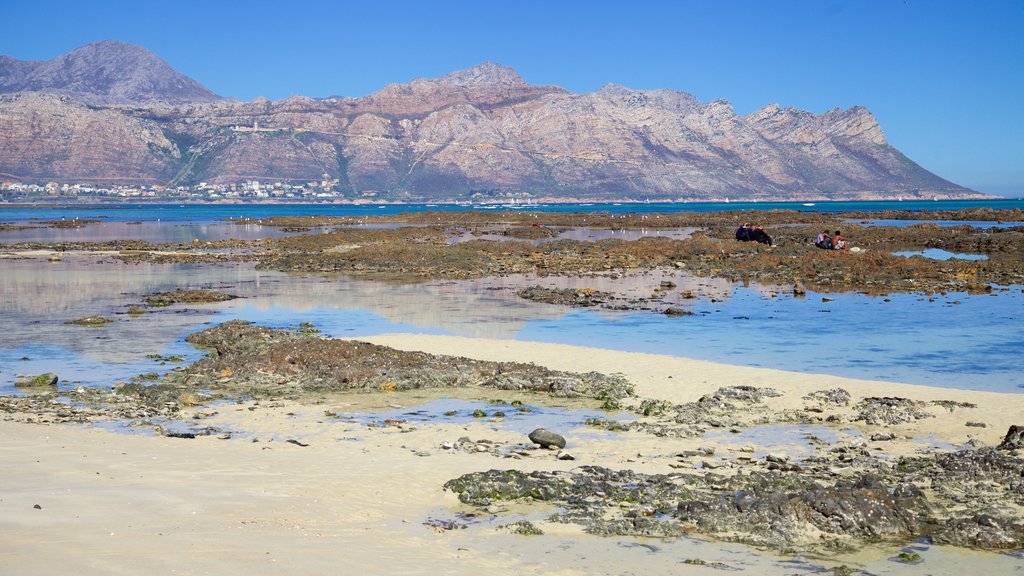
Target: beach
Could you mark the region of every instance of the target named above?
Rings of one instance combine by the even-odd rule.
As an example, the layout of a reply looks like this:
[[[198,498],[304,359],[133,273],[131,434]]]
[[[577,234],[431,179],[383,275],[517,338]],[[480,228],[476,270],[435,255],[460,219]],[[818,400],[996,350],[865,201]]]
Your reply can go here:
[[[658,539],[627,539],[641,548],[624,547],[623,539],[584,535],[574,526],[538,521],[544,536],[518,536],[493,527],[493,522],[450,530],[430,519],[454,519],[459,512],[481,514],[462,504],[442,485],[460,474],[497,467],[525,470],[569,470],[585,464],[665,474],[677,460],[672,454],[710,442],[705,439],[663,439],[641,433],[595,436],[584,429],[562,430],[575,460],[564,462],[545,450],[530,458],[511,459],[484,452],[443,449],[443,444],[464,436],[491,442],[529,443],[522,435],[482,422],[382,427],[329,422],[324,410],[342,408],[351,396],[313,406],[287,401],[219,405],[203,422],[247,430],[252,438],[201,436],[189,439],[121,433],[76,426],[0,422],[4,485],[0,493],[0,528],[6,536],[0,550],[0,558],[11,574],[44,574],[74,565],[81,574],[133,574],[142,571],[171,574],[282,573],[324,574],[345,571],[410,574],[465,574],[501,570],[540,574],[674,573],[687,558],[766,574],[794,572],[771,553],[731,544],[710,547],[702,537],[685,546]],[[806,392],[841,386],[859,394],[976,402],[970,413],[937,411],[936,417],[889,429],[902,438],[927,436],[932,443],[961,443],[971,438],[994,445],[1024,407],[1022,395],[967,392],[725,365],[672,357],[526,342],[399,334],[388,334],[368,339],[395,348],[456,355],[485,360],[532,362],[558,370],[620,372],[636,384],[638,396],[686,403],[723,386],[747,383],[776,388],[783,396],[769,399],[779,409],[799,407]],[[960,551],[944,552],[941,569],[930,563],[931,573],[956,573],[959,562],[989,561],[993,575],[1014,565],[1013,557]],[[860,551],[852,560],[872,564],[874,574],[902,567],[885,559],[896,549],[890,545]],[[922,449],[922,443],[907,440],[885,444],[895,454]],[[390,405],[416,404],[415,393],[391,393],[383,401]],[[495,516],[524,511],[521,503],[493,508]],[[964,428],[965,419],[985,421],[987,428]],[[706,565],[688,564],[693,573],[716,573]],[[841,557],[819,561],[829,567],[851,561]],[[533,505],[524,512],[543,517],[544,505]],[[771,446],[773,452],[786,452],[787,446]]]

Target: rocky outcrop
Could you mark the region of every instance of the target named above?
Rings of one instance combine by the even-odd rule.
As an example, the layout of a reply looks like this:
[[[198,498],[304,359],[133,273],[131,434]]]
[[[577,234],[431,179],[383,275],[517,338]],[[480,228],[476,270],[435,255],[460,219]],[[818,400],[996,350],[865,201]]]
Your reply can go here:
[[[224,101],[181,80],[140,54],[139,48],[100,42],[45,64],[0,59],[0,91],[54,92],[73,95],[78,101],[24,94],[0,100],[0,172],[20,180],[70,180],[104,183],[129,181],[155,184],[232,183],[246,180],[303,182],[337,179],[336,190],[346,196],[402,200],[490,198],[512,193],[559,199],[814,199],[970,197],[978,194],[933,175],[889,145],[875,117],[862,106],[816,114],[772,105],[742,117],[724,100],[702,103],[690,94],[668,90],[634,90],[612,83],[593,93],[575,94],[554,86],[530,86],[513,70],[490,62],[437,78],[393,84],[362,98],[258,100],[244,103]],[[128,63],[117,68],[132,77],[116,78],[88,67],[111,59]],[[108,148],[114,156],[122,150],[130,161],[122,165],[106,161]],[[137,71],[145,61],[159,79]]]

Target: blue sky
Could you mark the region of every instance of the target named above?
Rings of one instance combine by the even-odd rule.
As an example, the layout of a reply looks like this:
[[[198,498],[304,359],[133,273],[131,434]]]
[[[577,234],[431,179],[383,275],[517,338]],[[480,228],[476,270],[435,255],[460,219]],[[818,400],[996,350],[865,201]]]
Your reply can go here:
[[[392,82],[442,75],[489,59],[516,68],[529,83],[559,85],[579,93],[594,90],[611,81],[635,88],[670,88],[690,92],[703,101],[724,98],[742,115],[771,102],[819,113],[832,108],[864,105],[877,116],[890,143],[929,170],[960,184],[990,193],[1024,196],[1024,1],[864,0],[813,0],[546,1],[363,1],[245,2],[176,0],[171,2],[0,0],[0,20],[6,23],[0,39],[0,52],[21,59],[50,59],[94,40],[113,39],[142,45],[217,93],[246,100],[256,97],[364,95]]]

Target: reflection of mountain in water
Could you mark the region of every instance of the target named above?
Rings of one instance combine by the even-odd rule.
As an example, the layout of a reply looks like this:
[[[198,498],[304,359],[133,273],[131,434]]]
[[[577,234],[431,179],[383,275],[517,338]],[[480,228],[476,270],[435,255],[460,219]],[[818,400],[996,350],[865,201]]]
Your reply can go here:
[[[514,276],[475,281],[439,281],[400,285],[344,278],[303,277],[256,270],[249,264],[202,265],[105,262],[90,256],[69,255],[61,262],[51,264],[36,260],[0,260],[0,295],[6,304],[0,316],[0,348],[10,349],[35,342],[62,346],[103,362],[127,362],[149,353],[160,353],[186,333],[206,322],[220,322],[219,315],[281,325],[295,325],[306,320],[320,326],[329,334],[341,336],[400,331],[439,331],[468,337],[513,338],[531,321],[558,319],[571,310],[561,306],[538,304],[516,297],[517,289],[534,284],[557,288],[587,288],[624,294],[636,299],[651,297],[662,280],[671,280],[677,287],[660,292],[666,305],[689,305],[680,293],[690,291],[699,298],[727,299],[734,286],[725,280],[696,278],[679,272],[652,272],[618,278],[607,276],[552,277],[539,278]],[[156,309],[134,319],[124,313],[129,306],[141,303],[146,295],[179,287],[219,289],[244,298],[219,304]],[[64,324],[68,320],[94,314],[115,318],[115,322],[98,330]],[[609,317],[621,316],[621,312],[603,311]]]

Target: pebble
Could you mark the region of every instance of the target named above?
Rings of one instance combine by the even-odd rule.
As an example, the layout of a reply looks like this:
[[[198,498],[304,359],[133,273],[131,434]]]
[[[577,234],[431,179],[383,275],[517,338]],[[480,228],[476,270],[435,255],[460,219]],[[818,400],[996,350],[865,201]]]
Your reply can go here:
[[[561,451],[555,456],[559,460],[565,460],[567,461],[571,460],[575,460],[575,457],[570,453],[566,451]]]

